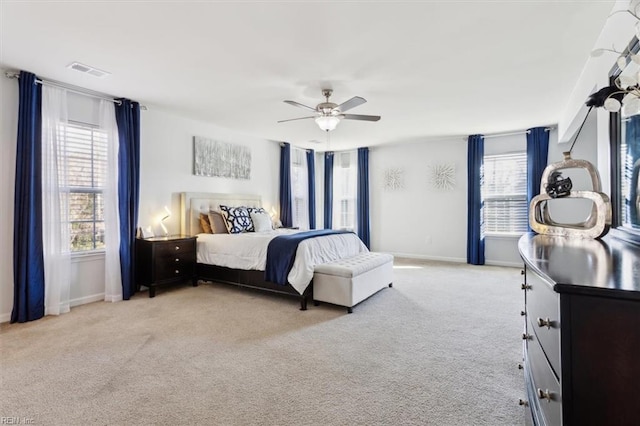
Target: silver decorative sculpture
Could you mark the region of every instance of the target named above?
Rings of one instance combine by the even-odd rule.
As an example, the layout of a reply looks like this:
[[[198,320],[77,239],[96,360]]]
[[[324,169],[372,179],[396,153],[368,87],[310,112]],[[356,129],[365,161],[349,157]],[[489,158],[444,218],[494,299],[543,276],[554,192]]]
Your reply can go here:
[[[608,196],[601,192],[601,182],[597,169],[589,161],[572,159],[569,152],[564,152],[564,160],[547,166],[542,174],[540,194],[532,199],[529,209],[529,222],[531,229],[539,234],[583,239],[594,238],[599,238],[607,234],[611,224],[611,204]],[[566,199],[588,199],[594,202],[589,217],[583,222],[571,224],[567,224],[555,222],[550,216],[548,206],[548,201],[553,199],[557,200]],[[585,169],[591,178],[592,190],[585,190],[571,191],[571,181],[566,179],[560,179],[558,171],[565,169],[577,169]]]
[[[392,191],[404,189],[405,185],[404,173],[404,169],[397,167],[399,168],[389,168],[384,171],[384,189]]]
[[[446,163],[444,164],[438,164],[429,166],[428,170],[429,172],[429,178],[431,185],[434,189],[441,190],[450,190],[454,188],[456,183],[455,176],[455,164],[451,163]]]

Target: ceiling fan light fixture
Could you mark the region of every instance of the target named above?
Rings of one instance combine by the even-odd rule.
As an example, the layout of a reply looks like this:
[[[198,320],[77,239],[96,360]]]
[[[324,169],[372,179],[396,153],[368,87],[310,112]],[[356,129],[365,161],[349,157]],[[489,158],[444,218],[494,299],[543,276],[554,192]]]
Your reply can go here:
[[[315,121],[321,130],[328,131],[334,130],[340,121],[340,117],[329,115],[325,115],[321,116],[315,117]]]
[[[319,104],[314,108],[291,100],[285,100],[284,102],[290,105],[314,111],[315,115],[311,116],[282,120],[277,123],[313,118],[322,131],[328,132],[335,129],[342,119],[374,122],[380,120],[381,116],[356,114],[345,114],[344,112],[365,103],[367,99],[357,96],[355,96],[339,105],[329,101],[329,98],[333,91],[325,88],[322,92],[326,99],[326,101]]]

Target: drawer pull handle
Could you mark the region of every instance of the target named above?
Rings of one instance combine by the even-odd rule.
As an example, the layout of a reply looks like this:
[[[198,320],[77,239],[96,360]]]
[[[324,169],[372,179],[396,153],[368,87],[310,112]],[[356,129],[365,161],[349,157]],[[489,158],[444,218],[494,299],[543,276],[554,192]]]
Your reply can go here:
[[[179,270],[175,270],[175,273],[178,274],[181,272]]]
[[[521,275],[525,275],[525,273],[524,269],[520,271]]]
[[[529,290],[531,289],[531,285],[525,284],[527,283],[522,283],[521,285],[521,289],[527,291],[525,290]]]
[[[525,333],[522,334],[522,339],[525,340],[530,340],[532,339],[532,335]]]
[[[524,311],[520,311],[520,315],[523,316],[527,315],[525,314],[527,313],[523,310]]]
[[[545,399],[548,401],[546,402],[551,402],[553,399],[553,393],[548,390],[548,389],[543,391],[542,389],[538,388],[537,391],[539,399]]]
[[[175,261],[177,263],[180,261],[179,258],[176,258]]]
[[[180,249],[180,247],[179,246],[175,246],[175,249],[176,251]]]
[[[522,406],[527,407],[529,405],[527,400],[519,399],[518,402],[519,405]]]
[[[517,367],[519,370],[523,370],[524,368],[522,363],[518,363]]]
[[[549,329],[552,327],[553,323],[553,321],[548,318],[545,319],[541,318],[537,318],[537,325],[540,327],[546,327]]]

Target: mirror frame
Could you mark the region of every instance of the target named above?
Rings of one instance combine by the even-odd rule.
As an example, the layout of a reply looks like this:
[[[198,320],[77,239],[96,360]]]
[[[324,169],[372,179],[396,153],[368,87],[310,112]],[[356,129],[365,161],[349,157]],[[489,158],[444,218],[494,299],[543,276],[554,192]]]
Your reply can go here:
[[[612,214],[611,233],[614,237],[640,245],[640,229],[636,230],[624,225],[623,220],[623,209],[622,178],[622,169],[620,150],[622,143],[622,116],[620,112],[610,112],[609,119],[610,161],[611,166],[610,171],[611,195],[610,199],[612,207]],[[635,36],[623,52],[628,58],[629,53],[638,53],[640,50],[640,42]],[[622,71],[616,62],[609,73],[609,84],[614,86],[615,80]]]

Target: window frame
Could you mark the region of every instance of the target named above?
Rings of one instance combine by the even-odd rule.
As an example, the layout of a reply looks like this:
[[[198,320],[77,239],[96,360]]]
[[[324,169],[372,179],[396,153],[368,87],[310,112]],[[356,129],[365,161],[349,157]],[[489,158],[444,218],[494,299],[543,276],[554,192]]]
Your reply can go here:
[[[334,153],[333,184],[333,212],[332,229],[352,231],[357,233],[357,151],[343,151]],[[340,155],[349,155],[350,158],[348,167],[343,167]],[[353,189],[349,187],[353,185]]]
[[[309,204],[308,181],[308,167],[306,155],[307,151],[303,149],[292,147],[290,159],[291,185],[292,219],[292,226],[302,229],[309,229]],[[298,178],[298,172],[303,175],[301,180],[302,184],[299,192],[295,190],[299,185]],[[307,223],[300,223],[305,219]]]
[[[92,201],[92,220],[72,220],[71,216],[71,207],[69,207],[66,224],[69,228],[69,251],[71,257],[85,257],[102,254],[106,249],[106,244],[103,240],[102,246],[97,246],[98,242],[97,236],[98,232],[97,224],[102,223],[104,228],[105,221],[104,214],[104,195],[102,202],[102,210],[101,215],[96,209],[98,208],[97,197],[98,194],[103,195],[105,189],[104,182],[107,177],[106,164],[103,179],[103,186],[98,186],[99,177],[96,176],[96,133],[100,133],[104,136],[105,144],[104,157],[106,162],[108,148],[105,147],[109,142],[107,133],[94,124],[76,120],[67,120],[67,123],[60,123],[59,125],[64,127],[63,134],[67,135],[69,127],[85,131],[90,131],[91,155],[90,165],[91,171],[90,175],[92,187],[67,184],[60,187],[61,191],[69,196],[69,204],[71,204],[71,194],[87,194],[91,195]],[[91,248],[86,249],[74,250],[73,245],[73,240],[74,234],[72,230],[73,223],[92,223],[92,229]],[[64,142],[65,143],[64,152],[68,154],[68,142],[66,136]],[[68,163],[64,166],[68,170],[70,167]],[[69,156],[65,156],[65,162],[68,160]],[[96,219],[101,216],[103,219]]]
[[[526,165],[527,159],[527,154],[526,150],[517,150],[519,151],[506,152],[498,154],[489,154],[483,156],[483,168],[481,188],[482,200],[482,234],[485,237],[500,238],[509,238],[513,237],[518,238],[528,231],[528,214],[527,191],[527,169]],[[523,175],[519,177],[522,182],[522,191],[498,194],[486,194],[487,185],[486,164],[488,159],[499,157],[514,157],[518,155],[517,161],[524,162],[524,168],[521,168]],[[525,219],[521,225],[523,230],[508,230],[510,231],[487,230],[487,202],[524,202],[524,206],[521,207],[525,213]]]

